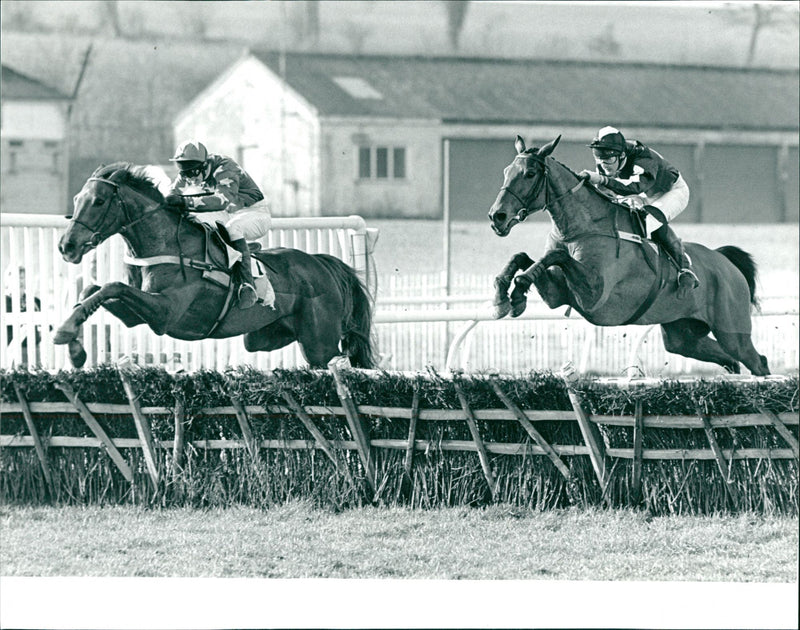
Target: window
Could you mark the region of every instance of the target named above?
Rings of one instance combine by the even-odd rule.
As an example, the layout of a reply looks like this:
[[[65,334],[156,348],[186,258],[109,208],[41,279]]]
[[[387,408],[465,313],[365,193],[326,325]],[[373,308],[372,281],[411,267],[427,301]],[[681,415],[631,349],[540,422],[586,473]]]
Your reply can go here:
[[[380,180],[395,179],[405,179],[407,175],[406,160],[406,149],[402,147],[392,147],[382,146],[370,147],[360,146],[358,152],[358,179],[376,179]]]

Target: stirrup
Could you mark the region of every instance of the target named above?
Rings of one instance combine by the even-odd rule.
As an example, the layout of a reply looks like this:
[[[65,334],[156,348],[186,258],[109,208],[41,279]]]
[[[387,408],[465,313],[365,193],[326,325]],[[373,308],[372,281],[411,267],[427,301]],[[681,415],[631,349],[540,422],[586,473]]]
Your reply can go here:
[[[251,283],[242,283],[239,287],[237,296],[238,298],[238,307],[241,309],[245,309],[250,308],[256,304],[257,300],[257,294],[255,289]]]
[[[691,268],[681,268],[678,273],[677,280],[679,287],[681,284],[681,280],[682,276],[686,275],[691,276],[693,286],[690,288],[695,288],[699,286],[699,279]]]

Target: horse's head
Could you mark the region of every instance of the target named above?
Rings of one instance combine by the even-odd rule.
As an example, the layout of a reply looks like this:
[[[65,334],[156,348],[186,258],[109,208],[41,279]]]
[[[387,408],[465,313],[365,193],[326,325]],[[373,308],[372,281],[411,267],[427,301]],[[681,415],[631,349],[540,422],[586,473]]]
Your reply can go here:
[[[143,167],[138,167],[125,163],[117,163],[98,168],[87,181],[81,190],[73,199],[74,209],[69,226],[60,240],[58,247],[65,261],[78,264],[86,253],[114,234],[123,232],[138,220],[135,215],[141,211],[141,203],[136,203],[140,198],[151,204],[161,204],[163,197],[147,174]]]
[[[504,182],[496,199],[489,212],[489,218],[492,224],[492,229],[500,236],[507,236],[513,227],[518,223],[525,220],[529,214],[546,208],[547,182],[548,170],[545,158],[550,155],[560,140],[561,135],[539,149],[534,148],[526,149],[524,140],[518,135],[514,143],[518,154],[504,170]]]

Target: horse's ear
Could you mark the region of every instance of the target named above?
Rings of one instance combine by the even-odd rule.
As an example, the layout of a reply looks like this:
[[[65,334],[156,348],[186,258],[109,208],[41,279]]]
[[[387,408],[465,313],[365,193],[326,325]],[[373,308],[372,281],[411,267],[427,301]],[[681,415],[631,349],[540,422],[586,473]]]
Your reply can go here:
[[[519,155],[520,154],[524,152],[525,152],[526,148],[525,142],[521,136],[517,135],[515,141],[515,147]]]
[[[561,135],[560,135],[549,143],[545,145],[538,150],[538,155],[543,156],[547,156],[551,154],[560,141]]]

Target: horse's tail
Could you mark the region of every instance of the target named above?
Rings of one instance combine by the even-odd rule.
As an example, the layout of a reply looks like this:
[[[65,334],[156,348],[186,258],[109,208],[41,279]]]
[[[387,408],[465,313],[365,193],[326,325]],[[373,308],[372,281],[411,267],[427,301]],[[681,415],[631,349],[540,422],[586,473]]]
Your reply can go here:
[[[344,304],[342,320],[342,351],[349,356],[354,367],[367,368],[374,368],[376,364],[372,326],[372,299],[356,272],[348,265],[336,257],[325,254],[316,255],[328,268],[336,278],[340,286]]]
[[[756,288],[757,266],[754,260],[750,254],[735,246],[722,246],[715,250],[726,257],[742,274],[745,278],[750,291],[750,299],[753,306],[758,307],[758,301],[756,297]]]

